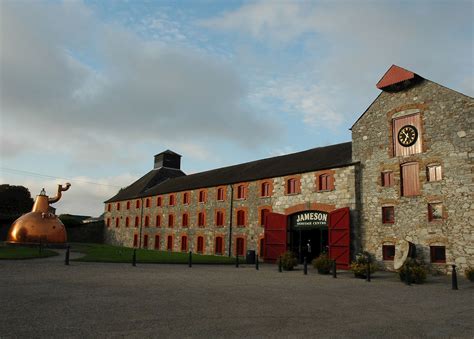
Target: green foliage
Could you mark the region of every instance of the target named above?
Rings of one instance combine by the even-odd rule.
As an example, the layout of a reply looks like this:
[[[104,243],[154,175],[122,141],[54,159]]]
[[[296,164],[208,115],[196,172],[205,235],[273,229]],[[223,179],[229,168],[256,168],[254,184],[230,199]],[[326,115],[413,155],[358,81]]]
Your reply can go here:
[[[282,267],[283,269],[288,271],[293,269],[298,263],[297,259],[294,254],[290,251],[286,251],[281,257]]]
[[[0,215],[5,216],[12,216],[17,217],[23,214],[31,211],[33,204],[33,200],[30,193],[28,189],[22,186],[15,186],[4,184],[0,186]]]
[[[90,218],[90,216],[85,216],[66,214],[62,214],[58,216],[60,217],[59,218],[66,228],[73,227],[77,227],[82,225],[82,221],[86,219]]]
[[[49,257],[58,255],[58,253],[50,250],[42,249],[40,254],[39,247],[30,247],[8,246],[0,246],[0,260],[4,259],[5,260],[27,259]]]
[[[410,282],[417,284],[422,284],[426,280],[427,274],[427,270],[421,263],[414,259],[408,258],[402,267],[398,271],[399,276],[401,281],[406,281],[406,274],[408,269],[410,277]]]
[[[365,251],[356,255],[356,260],[351,262],[350,268],[352,272],[353,272],[355,277],[360,278],[366,278],[367,276],[367,269],[370,264],[370,268],[371,274],[377,271],[378,267],[373,257],[369,252]]]
[[[318,273],[323,274],[329,274],[332,266],[332,261],[327,254],[321,254],[319,257],[315,258],[312,262],[313,267],[317,269]]]
[[[474,282],[474,267],[469,267],[465,270],[464,274],[465,272],[465,277],[472,282]]]

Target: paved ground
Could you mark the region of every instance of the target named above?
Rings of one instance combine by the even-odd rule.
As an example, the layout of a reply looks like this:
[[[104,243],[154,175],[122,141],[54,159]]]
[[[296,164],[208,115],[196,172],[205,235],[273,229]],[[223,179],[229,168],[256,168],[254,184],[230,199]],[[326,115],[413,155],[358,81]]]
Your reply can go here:
[[[262,266],[259,272],[252,267],[213,266],[143,265],[80,263],[72,262],[70,266],[63,266],[62,257],[21,261],[0,261],[0,338],[19,337],[283,337],[423,337],[433,336],[474,338],[474,285],[461,277],[459,291],[452,291],[448,277],[431,278],[427,284],[420,286],[405,286],[391,273],[377,273],[371,283],[352,278],[349,273],[339,274],[337,279],[327,276],[321,276],[311,270],[306,277],[301,271],[278,273],[274,266]]]

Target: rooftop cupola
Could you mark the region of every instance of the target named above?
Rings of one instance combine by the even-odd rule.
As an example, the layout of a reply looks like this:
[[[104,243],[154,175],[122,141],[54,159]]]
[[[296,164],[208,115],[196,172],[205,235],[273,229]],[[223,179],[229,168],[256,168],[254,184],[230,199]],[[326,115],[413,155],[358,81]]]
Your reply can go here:
[[[181,155],[178,154],[169,150],[167,150],[154,156],[154,169],[157,169],[163,167],[176,169],[180,169],[180,167]]]

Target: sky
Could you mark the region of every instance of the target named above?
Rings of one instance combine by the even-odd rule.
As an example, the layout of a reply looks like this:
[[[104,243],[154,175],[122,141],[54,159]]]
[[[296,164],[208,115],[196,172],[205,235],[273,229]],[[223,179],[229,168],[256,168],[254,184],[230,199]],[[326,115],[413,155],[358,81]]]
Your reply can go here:
[[[351,140],[350,127],[380,93],[374,86],[389,67],[396,64],[431,80],[470,96],[474,96],[473,45],[474,1],[451,0],[447,1],[218,1],[208,0],[168,1],[2,1],[0,5],[0,184],[25,185],[34,197],[44,187],[49,195],[54,195],[58,183],[71,182],[72,187],[55,206],[56,212],[97,216],[103,212],[103,202],[153,168],[153,155],[169,149],[182,155],[182,170],[187,174]]]

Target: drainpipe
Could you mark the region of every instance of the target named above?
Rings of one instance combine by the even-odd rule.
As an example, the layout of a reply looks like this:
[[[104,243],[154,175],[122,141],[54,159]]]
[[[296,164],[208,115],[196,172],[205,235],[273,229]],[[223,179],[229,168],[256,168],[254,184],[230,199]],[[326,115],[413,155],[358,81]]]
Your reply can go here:
[[[141,198],[141,215],[140,220],[139,237],[138,248],[141,248],[142,242],[142,237],[143,219],[143,215],[144,211],[143,207],[143,198]]]
[[[230,202],[230,208],[229,227],[229,232],[228,251],[228,257],[231,257],[232,255],[232,231],[233,213],[233,186],[231,183],[230,188],[231,195]]]

